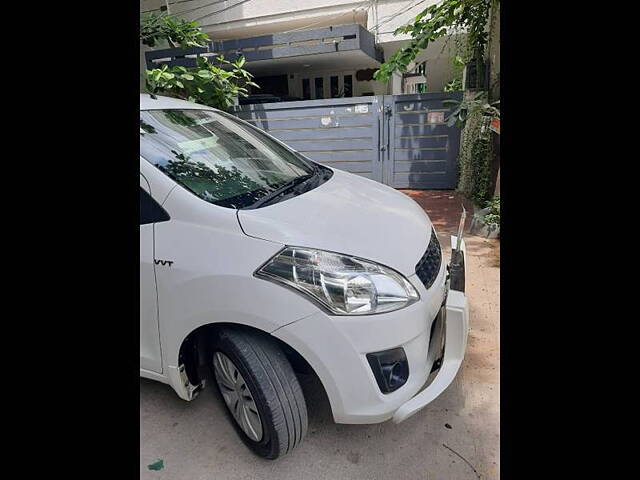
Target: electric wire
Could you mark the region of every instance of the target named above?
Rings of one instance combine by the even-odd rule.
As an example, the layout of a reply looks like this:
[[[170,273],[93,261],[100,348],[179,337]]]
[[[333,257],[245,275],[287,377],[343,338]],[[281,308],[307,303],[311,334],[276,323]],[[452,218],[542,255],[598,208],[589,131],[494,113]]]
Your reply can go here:
[[[252,0],[241,0],[233,5],[232,5],[219,10],[215,11],[194,19],[191,21],[199,21],[203,19],[231,9],[248,2]]]
[[[380,19],[378,23],[369,28],[371,30],[378,28],[383,25],[393,20],[404,13],[427,1],[428,0],[420,0],[416,2],[414,2],[410,5],[406,5],[397,11]]]
[[[196,7],[186,10],[173,12],[174,15],[182,15],[193,12],[197,10],[211,6],[216,4],[224,2],[228,0],[217,0],[212,2]],[[178,2],[173,2],[175,3],[170,3],[170,5],[173,5]],[[186,0],[189,1],[194,1],[192,0]]]
[[[331,17],[327,18],[323,18],[315,22],[293,29],[282,32],[280,33],[289,33],[297,31],[306,29],[310,27],[318,24],[323,23],[329,20],[347,15],[349,13],[345,12],[345,13],[335,15]],[[368,11],[373,5],[374,0],[367,0],[359,3],[370,4],[364,11]],[[350,12],[354,13],[358,11],[362,11],[364,8],[355,8]]]

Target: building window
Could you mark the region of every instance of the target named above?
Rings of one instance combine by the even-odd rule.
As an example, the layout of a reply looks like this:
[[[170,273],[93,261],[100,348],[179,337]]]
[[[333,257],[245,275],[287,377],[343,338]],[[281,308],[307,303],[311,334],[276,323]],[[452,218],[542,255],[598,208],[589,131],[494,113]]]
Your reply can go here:
[[[302,86],[303,100],[307,100],[311,99],[310,80],[306,78],[302,80]]]
[[[344,78],[344,97],[352,97],[353,95],[353,79],[352,75],[345,75]]]
[[[427,71],[426,61],[423,62],[419,64],[418,64],[415,70],[415,73],[419,74],[425,77],[426,79]],[[415,92],[413,93],[426,93],[427,91],[427,84],[425,83],[419,83],[415,85]]]
[[[331,98],[337,98],[340,96],[339,87],[339,77],[337,76],[331,76],[330,78]]]
[[[324,81],[323,77],[316,77],[314,81],[315,85],[315,99],[323,99],[324,97]]]

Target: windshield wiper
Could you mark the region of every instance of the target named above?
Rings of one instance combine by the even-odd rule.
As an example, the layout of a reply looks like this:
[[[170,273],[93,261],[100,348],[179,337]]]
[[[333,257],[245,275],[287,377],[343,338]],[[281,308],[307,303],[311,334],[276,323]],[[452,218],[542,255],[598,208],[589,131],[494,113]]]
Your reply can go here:
[[[244,208],[250,209],[258,208],[264,205],[269,203],[301,183],[303,183],[316,175],[315,171],[313,174],[309,174],[294,178],[294,179],[284,184],[275,190],[267,194],[258,200],[254,203]]]

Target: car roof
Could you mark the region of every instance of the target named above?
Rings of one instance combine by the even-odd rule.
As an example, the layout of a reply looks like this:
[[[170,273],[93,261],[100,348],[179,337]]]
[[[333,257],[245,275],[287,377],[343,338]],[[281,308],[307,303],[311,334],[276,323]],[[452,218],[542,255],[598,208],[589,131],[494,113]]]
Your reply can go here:
[[[148,94],[140,93],[140,110],[179,109],[199,109],[216,110],[212,108],[204,105],[164,96],[156,96],[153,98]]]

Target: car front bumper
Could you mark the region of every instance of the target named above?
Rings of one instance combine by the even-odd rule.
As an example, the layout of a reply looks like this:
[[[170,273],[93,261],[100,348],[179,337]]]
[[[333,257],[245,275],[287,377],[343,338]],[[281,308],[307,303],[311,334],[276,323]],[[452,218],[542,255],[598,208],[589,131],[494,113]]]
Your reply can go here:
[[[393,414],[392,419],[394,423],[399,423],[405,420],[426,406],[444,391],[453,381],[462,363],[466,347],[469,321],[468,308],[468,302],[463,292],[450,290],[443,311],[444,327],[442,332],[445,336],[443,354],[440,366],[433,380],[421,391],[409,400],[401,405]],[[431,345],[437,344],[437,340],[432,338]]]
[[[441,269],[432,287],[427,291],[416,276],[408,278],[419,290],[421,301],[407,308],[384,314],[356,317],[334,317],[319,312],[277,330],[271,333],[296,349],[307,361],[318,376],[328,396],[336,423],[359,424],[377,423],[391,419],[397,423],[413,415],[437,397],[453,382],[462,362],[466,346],[469,321],[468,303],[464,292],[448,289],[446,262],[442,262]],[[409,363],[409,377],[406,383],[396,391],[386,394],[381,393],[366,357],[367,353],[385,350],[400,346],[404,349]],[[432,368],[437,361],[441,362],[439,369],[431,375]],[[451,236],[451,245],[456,245],[456,237]],[[462,241],[461,252],[465,251]]]

